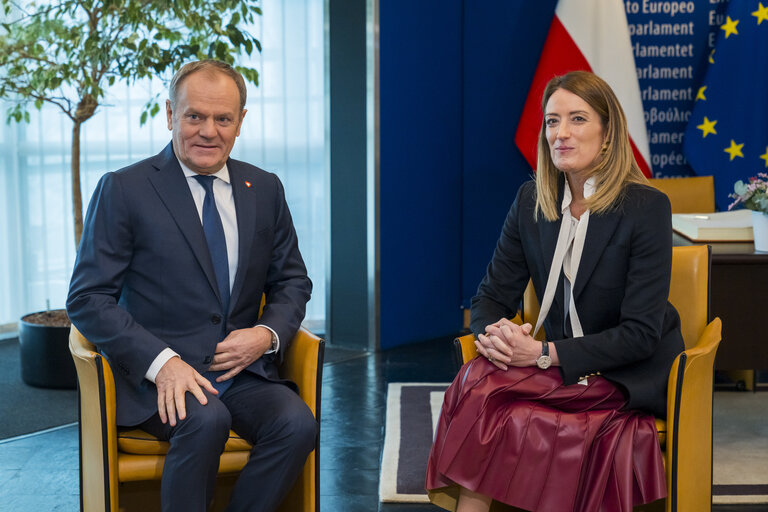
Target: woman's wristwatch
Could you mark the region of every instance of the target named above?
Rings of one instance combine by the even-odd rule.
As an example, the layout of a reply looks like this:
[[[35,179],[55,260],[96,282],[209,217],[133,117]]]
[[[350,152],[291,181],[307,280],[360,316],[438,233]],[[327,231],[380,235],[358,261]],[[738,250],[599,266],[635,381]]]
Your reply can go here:
[[[549,355],[549,351],[548,342],[542,340],[542,351],[540,356],[536,359],[536,364],[539,368],[544,370],[550,367],[552,363],[551,357]]]

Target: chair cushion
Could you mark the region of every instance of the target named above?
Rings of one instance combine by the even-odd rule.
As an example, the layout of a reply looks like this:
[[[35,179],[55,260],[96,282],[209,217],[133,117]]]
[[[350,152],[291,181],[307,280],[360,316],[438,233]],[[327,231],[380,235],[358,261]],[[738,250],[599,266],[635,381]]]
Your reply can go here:
[[[118,432],[118,452],[141,455],[163,455],[167,453],[169,446],[168,442],[162,441],[140,429],[132,429]],[[236,433],[230,429],[229,438],[225,446],[225,452],[246,451],[250,451],[252,446],[245,440],[236,434]]]

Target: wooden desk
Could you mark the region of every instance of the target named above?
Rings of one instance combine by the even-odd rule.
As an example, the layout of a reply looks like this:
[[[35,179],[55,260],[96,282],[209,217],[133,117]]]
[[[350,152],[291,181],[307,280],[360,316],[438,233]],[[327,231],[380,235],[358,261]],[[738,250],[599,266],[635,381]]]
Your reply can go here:
[[[715,370],[768,370],[768,252],[755,252],[752,243],[722,243],[709,242],[712,249],[712,262],[710,282],[710,309],[711,317],[720,317],[723,323],[722,332],[722,340],[716,356]],[[693,245],[694,243],[674,232],[673,245]]]

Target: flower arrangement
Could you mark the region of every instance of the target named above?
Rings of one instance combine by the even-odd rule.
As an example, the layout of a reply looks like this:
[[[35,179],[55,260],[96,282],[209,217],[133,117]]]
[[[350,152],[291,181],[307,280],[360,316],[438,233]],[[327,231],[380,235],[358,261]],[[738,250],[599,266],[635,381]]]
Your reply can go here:
[[[736,200],[728,207],[729,211],[739,204],[743,204],[745,208],[768,215],[768,173],[758,173],[757,176],[749,178],[749,182],[745,183],[739,179],[734,185],[734,193],[728,195]]]

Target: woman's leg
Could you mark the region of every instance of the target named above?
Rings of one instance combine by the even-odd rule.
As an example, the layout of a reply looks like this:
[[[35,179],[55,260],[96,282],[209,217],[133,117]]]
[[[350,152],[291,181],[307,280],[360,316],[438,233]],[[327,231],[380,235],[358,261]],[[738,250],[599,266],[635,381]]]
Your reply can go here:
[[[492,501],[491,497],[470,490],[466,488],[462,487],[460,491],[456,512],[488,512]]]

